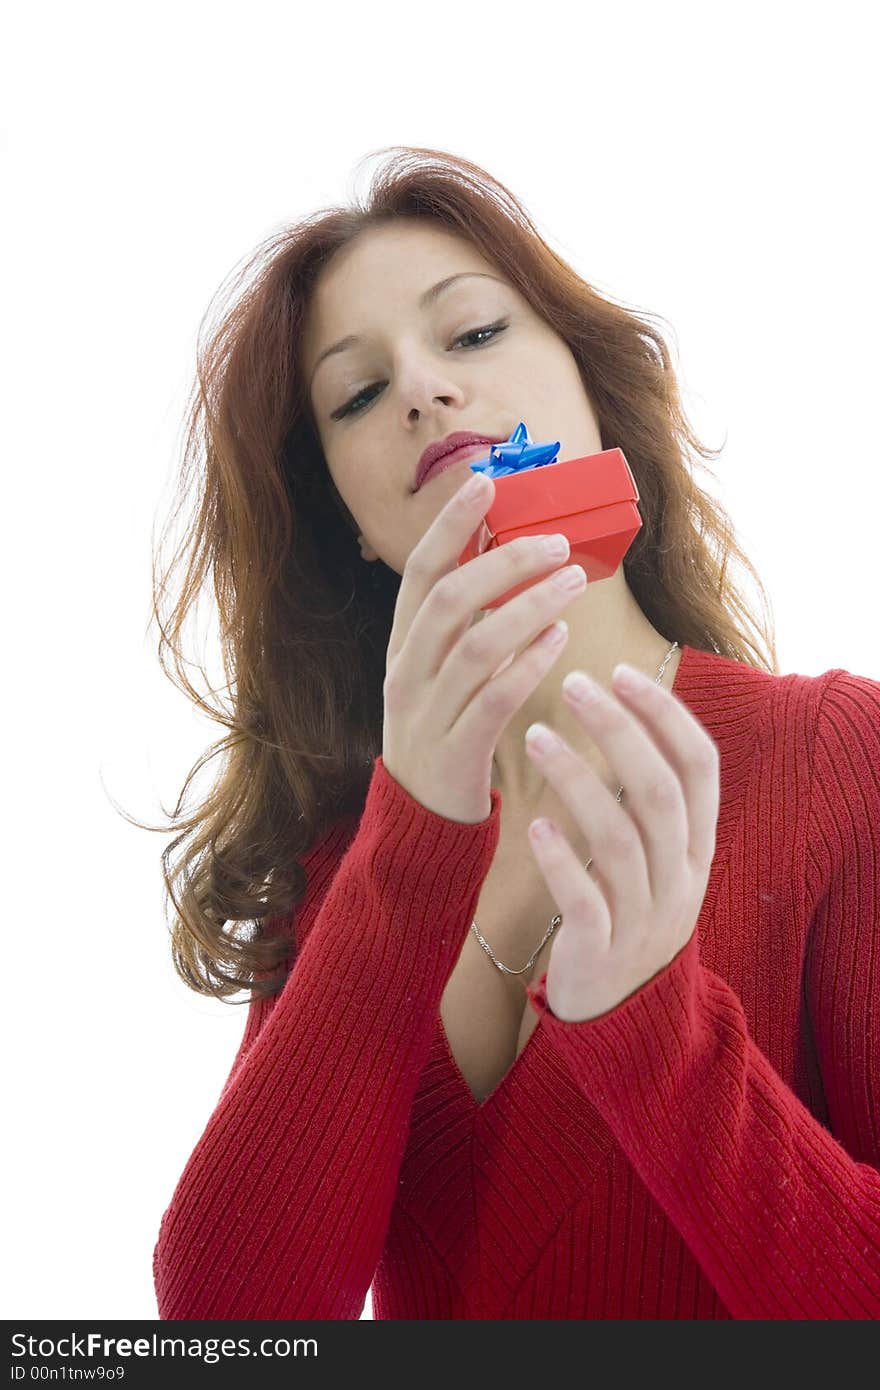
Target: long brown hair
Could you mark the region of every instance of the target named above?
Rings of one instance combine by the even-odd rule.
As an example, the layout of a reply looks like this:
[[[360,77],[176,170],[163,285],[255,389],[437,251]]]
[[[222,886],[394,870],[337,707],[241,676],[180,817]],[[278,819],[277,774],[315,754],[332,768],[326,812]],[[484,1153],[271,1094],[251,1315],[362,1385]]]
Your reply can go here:
[[[276,994],[290,969],[290,934],[276,931],[306,888],[300,856],[344,818],[359,816],[381,745],[386,651],[401,577],[379,561],[363,564],[356,541],[359,528],[341,500],[325,463],[300,365],[300,341],[311,288],[333,254],[366,229],[400,217],[428,218],[470,240],[571,347],[597,415],[603,448],[621,447],[636,480],[642,524],[623,561],[627,583],[648,620],[666,638],[778,673],[772,621],[755,622],[730,573],[732,559],[751,575],[769,616],[762,581],[737,544],[728,514],[692,480],[690,465],[719,455],[699,444],[685,417],[668,347],[647,315],[614,303],[583,281],[544,241],[523,206],[506,187],[463,158],[427,148],[392,146],[389,159],[373,174],[367,197],[308,217],[263,241],[231,285],[232,295],[197,351],[197,374],[188,409],[178,500],[162,535],[167,537],[191,494],[195,505],[184,536],[160,577],[159,548],[153,558],[153,613],[160,631],[158,654],[164,673],[226,732],[198,761],[185,780],[169,828],[177,833],[162,855],[163,877],[175,915],[170,928],[175,969],[193,990],[223,998],[247,988],[254,997]],[[219,638],[232,707],[224,711],[192,687],[181,642],[182,628],[210,574],[220,622]],[[219,753],[223,761],[210,790],[188,814],[182,807],[195,774]],[[173,602],[167,623],[160,610],[166,595]]]

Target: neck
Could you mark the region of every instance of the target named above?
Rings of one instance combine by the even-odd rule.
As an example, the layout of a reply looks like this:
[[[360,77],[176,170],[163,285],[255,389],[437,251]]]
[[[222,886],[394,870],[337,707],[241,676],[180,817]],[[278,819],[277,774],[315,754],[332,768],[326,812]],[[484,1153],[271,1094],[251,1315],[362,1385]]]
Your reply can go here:
[[[673,641],[654,629],[639,607],[628,585],[621,565],[612,577],[588,584],[586,591],[561,614],[570,628],[567,643],[551,668],[504,728],[496,746],[491,784],[519,806],[535,805],[546,788],[546,780],[529,758],[524,745],[525,732],[531,723],[540,721],[561,735],[575,751],[585,753],[593,746],[580,721],[569,709],[561,695],[562,681],[570,671],[581,670],[610,692],[613,670],[619,662],[626,662],[654,679]],[[680,646],[673,652],[661,679],[667,690],[672,684],[681,654]],[[497,619],[503,622],[503,607]]]

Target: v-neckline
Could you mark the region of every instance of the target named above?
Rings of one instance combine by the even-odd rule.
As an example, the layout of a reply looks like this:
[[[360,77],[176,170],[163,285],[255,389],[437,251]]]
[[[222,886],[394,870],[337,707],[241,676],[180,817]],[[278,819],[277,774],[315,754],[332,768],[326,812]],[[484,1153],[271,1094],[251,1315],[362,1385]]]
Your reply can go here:
[[[519,1074],[524,1062],[530,1063],[539,1053],[544,1038],[540,1019],[530,1035],[525,1045],[491,1091],[482,1101],[478,1101],[462,1072],[450,1044],[439,1008],[436,1018],[436,1031],[446,1065],[474,1115],[478,1115],[489,1109],[502,1098],[508,1087]],[[681,700],[680,688],[687,680],[687,672],[682,673],[689,656],[697,650],[682,642],[679,649],[681,653],[670,690]],[[525,1007],[530,1010],[533,1006],[527,998]]]
[[[540,1019],[521,1050],[509,1067],[501,1076],[495,1086],[482,1101],[478,1101],[460,1068],[448,1039],[442,1017],[438,1009],[436,1020],[436,1030],[448,1069],[452,1074],[459,1089],[463,1092],[472,1110],[479,1113],[490,1107],[500,1096],[519,1069],[529,1053],[528,1061],[532,1061],[532,1055],[538,1051],[542,1032]],[[531,1004],[527,999],[526,1008],[532,1008]]]

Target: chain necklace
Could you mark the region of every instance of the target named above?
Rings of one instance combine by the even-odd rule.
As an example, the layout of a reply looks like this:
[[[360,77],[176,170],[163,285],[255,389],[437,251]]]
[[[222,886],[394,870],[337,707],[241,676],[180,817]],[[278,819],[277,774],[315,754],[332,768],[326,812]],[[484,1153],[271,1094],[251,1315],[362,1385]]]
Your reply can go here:
[[[500,971],[510,975],[519,975],[530,969],[541,950],[562,920],[562,914],[556,914],[552,919],[546,932],[541,942],[525,965],[519,970],[512,969],[501,962],[494,953],[478,929],[476,921],[472,921],[471,928],[481,946],[495,965]],[[661,663],[655,682],[660,685],[667,663],[678,645],[677,639],[672,645]],[[624,790],[621,785],[615,800],[619,803]],[[584,869],[588,872],[593,862],[592,855]]]

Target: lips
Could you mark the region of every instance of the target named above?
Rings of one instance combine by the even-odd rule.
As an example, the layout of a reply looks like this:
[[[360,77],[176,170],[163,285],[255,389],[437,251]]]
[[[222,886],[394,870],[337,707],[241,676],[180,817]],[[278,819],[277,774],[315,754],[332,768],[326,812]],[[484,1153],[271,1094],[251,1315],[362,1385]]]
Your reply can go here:
[[[418,490],[425,481],[466,456],[468,452],[478,449],[488,450],[495,443],[503,442],[508,436],[492,437],[484,436],[470,432],[457,432],[427,446],[421,457],[417,468],[414,491]]]
[[[475,444],[463,446],[443,456],[434,462],[429,468],[422,479],[422,486],[458,462],[472,456],[478,456],[482,450],[484,454],[490,447],[491,441],[482,441]]]

